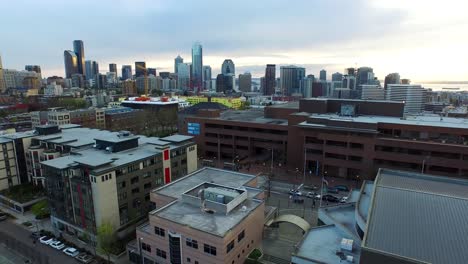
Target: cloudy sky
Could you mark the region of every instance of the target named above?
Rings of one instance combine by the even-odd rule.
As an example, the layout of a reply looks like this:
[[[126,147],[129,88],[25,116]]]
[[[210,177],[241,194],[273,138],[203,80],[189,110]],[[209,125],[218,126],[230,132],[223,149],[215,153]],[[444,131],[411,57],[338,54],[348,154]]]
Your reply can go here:
[[[0,6],[5,7],[0,16],[1,29],[0,50],[4,68],[22,69],[25,64],[37,64],[42,66],[43,75],[64,75],[63,50],[72,49],[72,41],[79,38],[85,42],[85,58],[99,61],[101,72],[107,71],[109,63],[130,64],[139,60],[146,60],[148,67],[155,67],[159,70],[173,70],[173,58],[179,54],[187,61],[191,61],[190,48],[193,41],[200,41],[204,49],[204,64],[213,66],[213,74],[218,74],[223,59],[230,58],[236,63],[236,73],[250,71],[256,77],[263,75],[266,63],[303,65],[307,70],[307,74],[318,74],[319,69],[324,68],[330,73],[352,66],[371,66],[378,77],[382,79],[389,72],[399,72],[403,78],[422,81],[447,80],[468,80],[468,1],[464,0],[297,0],[293,1],[275,0],[243,0],[231,1],[209,0],[178,0],[174,1],[142,0],[81,0],[77,1],[55,0],[0,0]]]

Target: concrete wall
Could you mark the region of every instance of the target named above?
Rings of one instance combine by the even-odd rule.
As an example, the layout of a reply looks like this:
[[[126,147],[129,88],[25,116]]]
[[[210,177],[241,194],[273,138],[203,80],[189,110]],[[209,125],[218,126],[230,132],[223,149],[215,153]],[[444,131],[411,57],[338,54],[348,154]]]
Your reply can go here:
[[[186,148],[187,162],[187,174],[189,174],[197,170],[198,165],[197,150],[197,145],[193,145]]]
[[[96,223],[96,227],[98,227],[102,224],[106,222],[110,222],[116,230],[120,225],[120,220],[118,203],[117,196],[116,197],[117,191],[116,176],[115,171],[101,175],[90,175],[91,178],[95,178],[96,182],[93,180],[91,180],[93,196],[94,211],[95,215]],[[110,179],[103,181],[101,177],[106,177],[103,175],[108,175],[112,175]]]

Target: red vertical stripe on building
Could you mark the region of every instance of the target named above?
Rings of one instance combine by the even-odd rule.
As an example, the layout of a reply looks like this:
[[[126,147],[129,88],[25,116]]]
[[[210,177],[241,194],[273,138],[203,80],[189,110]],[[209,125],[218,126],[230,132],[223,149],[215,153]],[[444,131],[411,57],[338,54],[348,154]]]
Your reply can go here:
[[[82,227],[85,228],[86,228],[85,212],[84,211],[83,200],[81,188],[81,185],[78,184],[77,187],[77,189],[79,201],[80,215],[82,223]]]
[[[165,184],[167,184],[171,182],[170,169],[171,168],[165,168],[164,172],[165,180]]]
[[[169,150],[164,150],[164,160],[168,160],[169,158]]]

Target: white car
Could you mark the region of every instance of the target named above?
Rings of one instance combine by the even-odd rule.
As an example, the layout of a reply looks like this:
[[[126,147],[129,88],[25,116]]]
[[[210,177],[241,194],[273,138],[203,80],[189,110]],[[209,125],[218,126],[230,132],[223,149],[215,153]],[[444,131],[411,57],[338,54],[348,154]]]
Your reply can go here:
[[[54,241],[54,238],[46,236],[43,236],[39,238],[40,243],[48,245]]]
[[[63,250],[63,252],[67,255],[73,257],[77,257],[75,256],[79,255],[80,252],[76,249],[72,247],[69,247]]]
[[[348,197],[346,196],[341,198],[340,198],[339,202],[342,203],[346,203],[348,199]]]
[[[65,249],[65,244],[60,241],[56,241],[56,242],[49,244],[52,248],[59,250],[63,249],[64,247]]]

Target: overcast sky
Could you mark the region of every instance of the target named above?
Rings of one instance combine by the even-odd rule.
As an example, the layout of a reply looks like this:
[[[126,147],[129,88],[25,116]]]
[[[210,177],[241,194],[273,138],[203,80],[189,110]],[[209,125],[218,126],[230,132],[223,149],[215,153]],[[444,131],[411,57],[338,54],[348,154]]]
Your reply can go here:
[[[468,0],[305,0],[301,1],[267,0],[239,0],[235,1],[205,0],[178,0],[174,1],[142,0],[39,0],[0,0],[1,11],[0,51],[4,68],[23,69],[25,64],[37,64],[41,66],[44,76],[64,75],[63,50],[72,49],[72,40],[83,39],[85,46],[85,58],[98,61],[102,72],[107,72],[109,63],[133,65],[134,61],[145,60],[148,66],[164,71],[173,71],[173,58],[180,54],[186,61],[191,62],[190,48],[193,41],[199,41],[203,44],[204,64],[212,66],[214,76],[218,73],[224,58],[231,58],[236,65],[236,74],[249,70],[256,77],[263,75],[266,63],[303,65],[307,69],[306,73],[317,75],[322,67],[330,74],[351,66],[370,66],[381,80],[389,72],[399,72],[403,78],[422,81],[441,80],[468,80]]]

